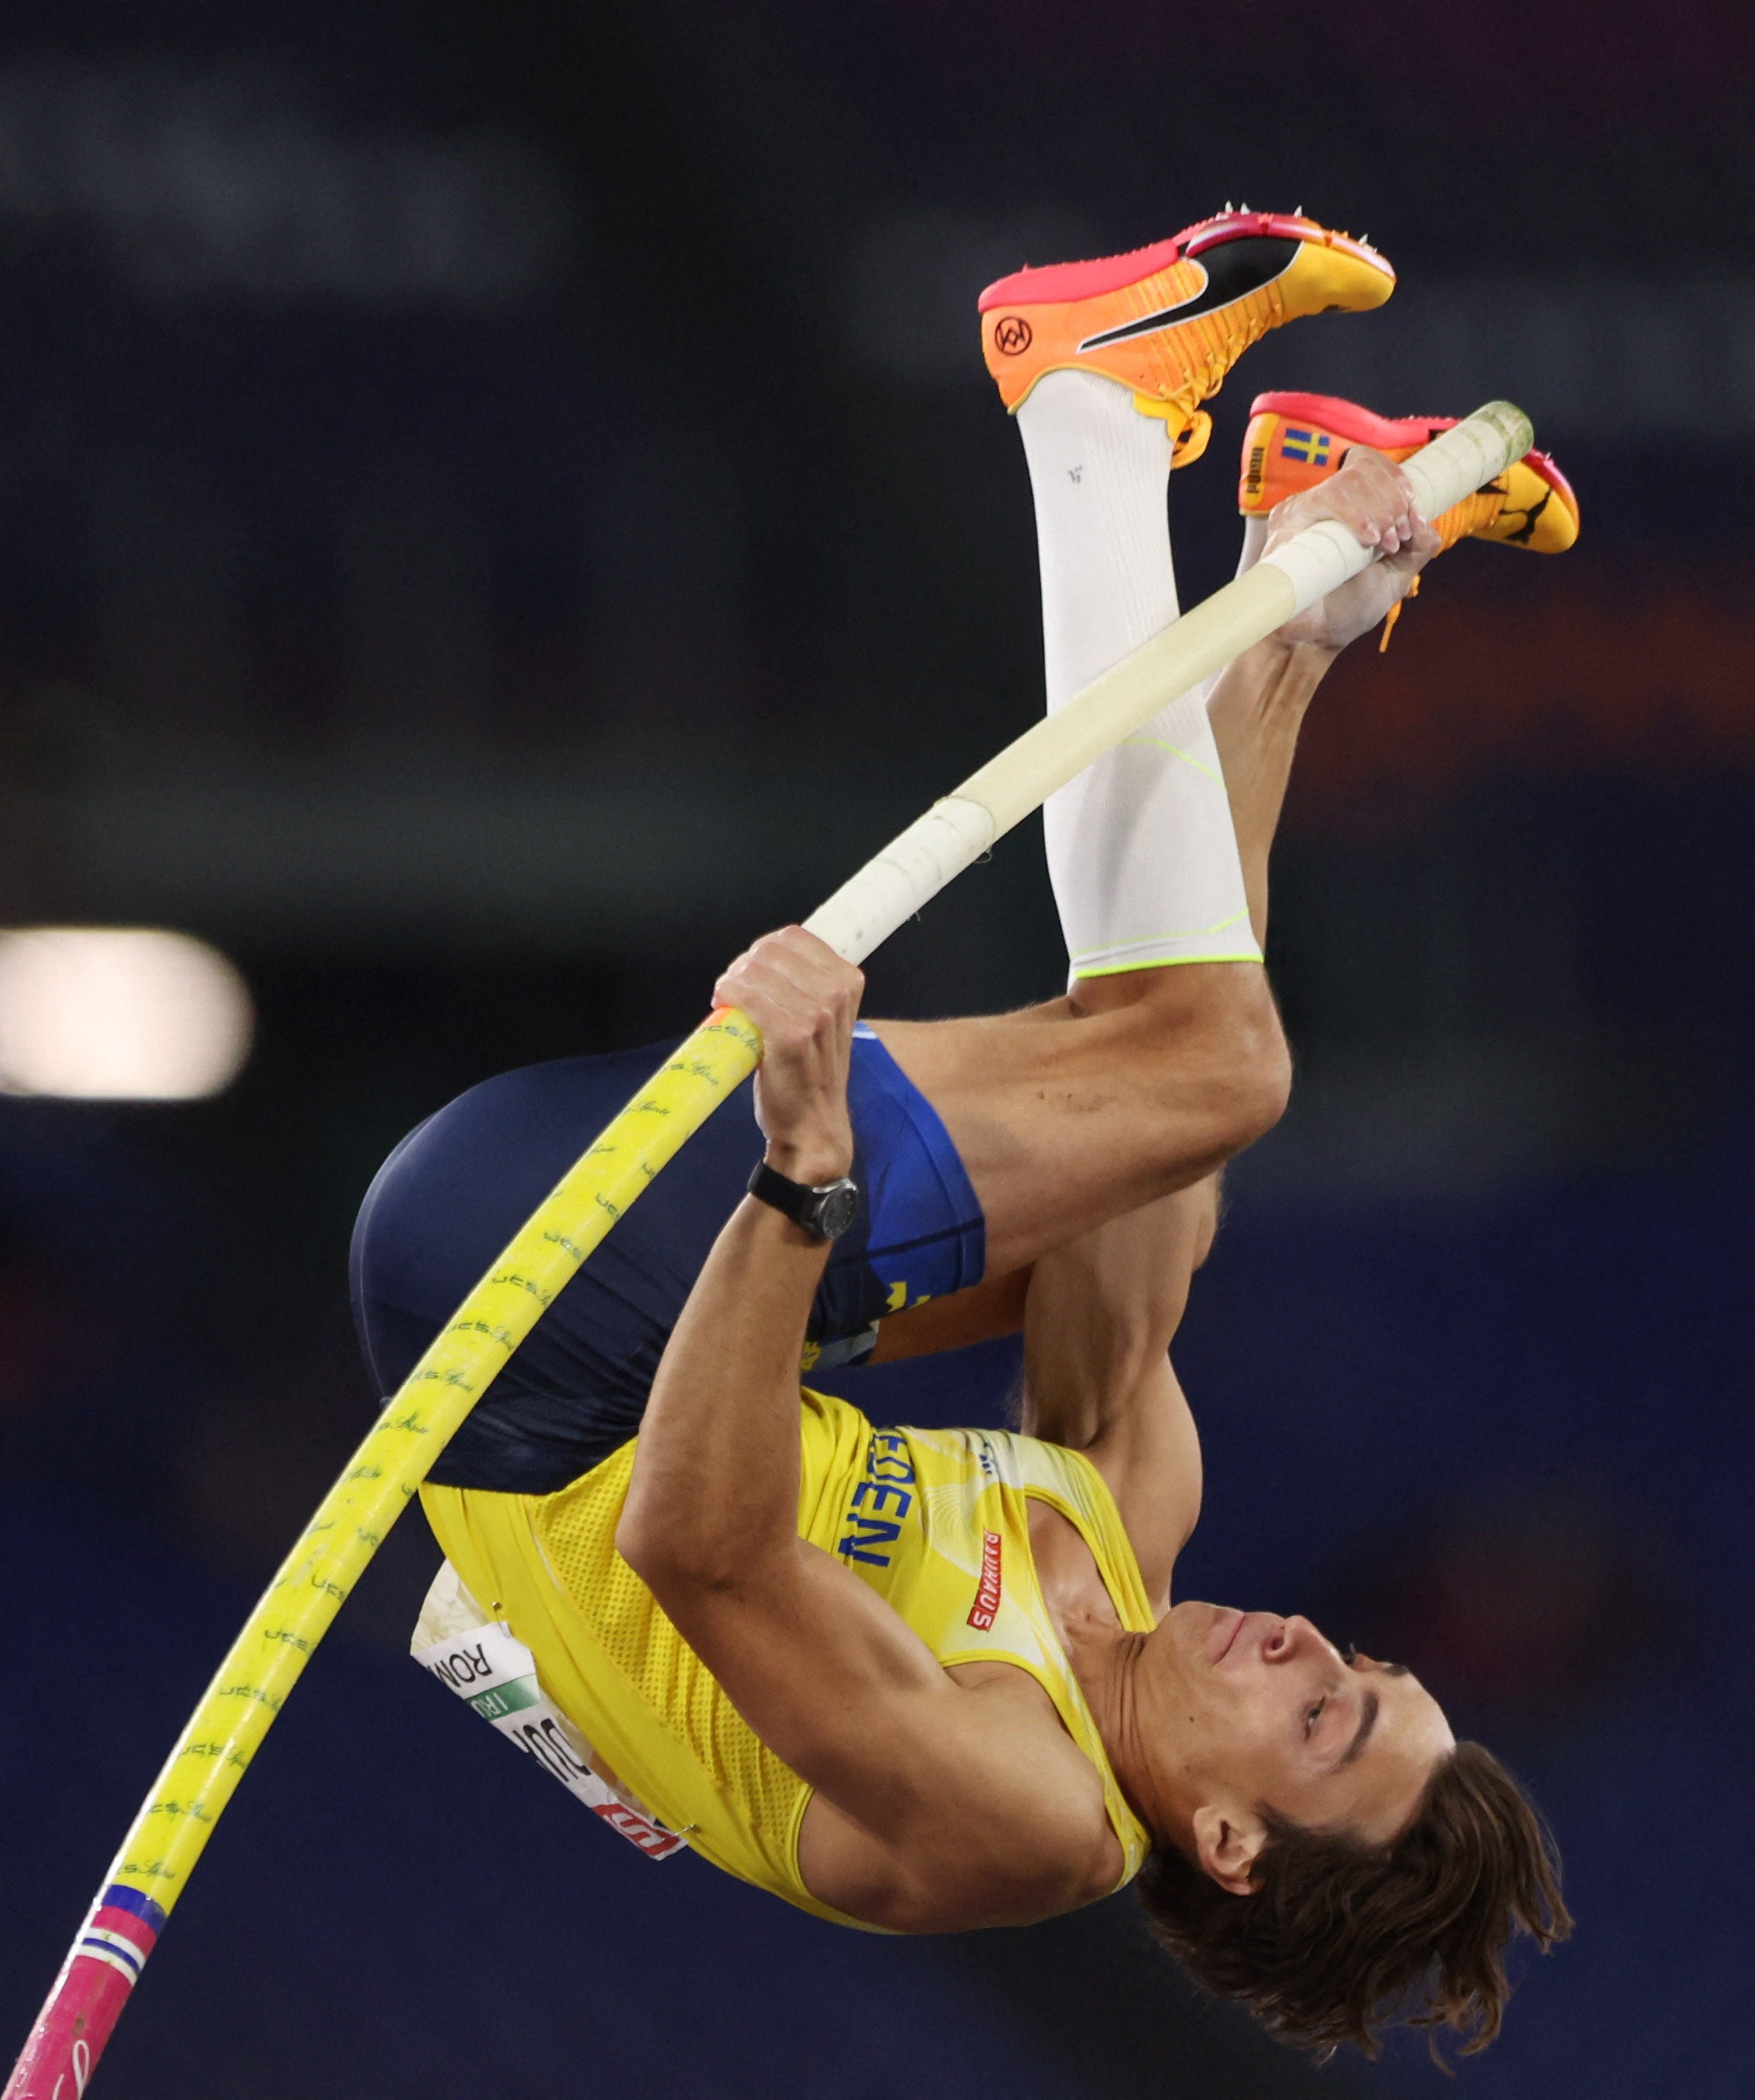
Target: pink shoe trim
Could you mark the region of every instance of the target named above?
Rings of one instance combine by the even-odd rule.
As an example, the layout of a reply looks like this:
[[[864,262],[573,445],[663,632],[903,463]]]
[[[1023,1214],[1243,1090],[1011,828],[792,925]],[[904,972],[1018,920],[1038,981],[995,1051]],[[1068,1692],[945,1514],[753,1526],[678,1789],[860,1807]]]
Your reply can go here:
[[[1116,256],[1023,270],[990,285],[981,295],[977,309],[984,313],[998,306],[1070,302],[1113,292],[1215,246],[1247,236],[1330,243],[1394,276],[1385,259],[1365,245],[1294,215],[1260,212],[1232,212],[1197,223],[1169,240]]]
[[[1024,269],[988,286],[979,297],[978,310],[984,313],[999,305],[1063,303],[1109,293],[1169,267],[1180,259],[1180,236],[1138,249],[1109,258]]]
[[[1533,448],[1523,457],[1523,462],[1553,488],[1576,521],[1581,514],[1577,498],[1568,481],[1550,456],[1537,449]]]
[[[1258,395],[1251,404],[1250,416],[1272,414],[1312,423],[1353,442],[1385,450],[1426,443],[1434,435],[1454,427],[1459,418],[1430,417],[1388,419],[1341,398],[1294,391],[1270,391]],[[1532,448],[1522,461],[1554,489],[1576,517],[1579,509],[1574,491],[1550,454]]]
[[[1270,413],[1312,422],[1352,442],[1385,450],[1428,443],[1432,435],[1454,427],[1457,417],[1414,417],[1396,419],[1383,417],[1356,404],[1338,398],[1302,392],[1276,391],[1259,395],[1251,405],[1250,416]]]

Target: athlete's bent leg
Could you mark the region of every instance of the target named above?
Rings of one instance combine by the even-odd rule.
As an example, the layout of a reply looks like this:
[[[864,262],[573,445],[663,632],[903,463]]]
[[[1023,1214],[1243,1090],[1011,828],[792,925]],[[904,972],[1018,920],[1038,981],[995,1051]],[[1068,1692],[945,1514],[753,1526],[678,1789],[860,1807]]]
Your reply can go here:
[[[984,1020],[871,1024],[897,1061],[937,1111],[956,1148],[986,1214],[988,1274],[999,1276],[1109,1218],[1202,1179],[1272,1126],[1283,1110],[1290,1081],[1288,1052],[1261,965],[1193,964],[1079,982],[1067,995],[1021,1013]]]
[[[668,1335],[720,1230],[737,1207],[764,1147],[747,1082],[693,1136],[558,1295],[436,1462],[429,1477],[443,1485],[531,1494],[550,1493],[597,1464],[637,1432]],[[545,1196],[676,1045],[527,1067],[483,1083],[436,1113],[399,1146],[375,1180],[359,1214],[352,1251],[352,1292],[362,1343],[376,1390],[392,1394],[474,1285]],[[944,1124],[870,1030],[857,1031],[847,1091],[861,1197],[853,1223],[836,1241],[816,1296],[802,1368],[857,1361],[870,1350],[877,1321],[922,1299],[951,1298],[981,1280],[986,1260],[982,1209]],[[796,928],[762,946],[778,951],[811,939]]]
[[[1073,966],[1069,996],[1007,1021],[880,1029],[945,1121],[987,1211],[990,1275],[996,1276],[1120,1212],[1195,1182],[1272,1124],[1283,1105],[1290,1077],[1284,1042],[1256,955],[1266,929],[1268,859],[1304,710],[1334,655],[1403,593],[1436,544],[1429,528],[1405,517],[1405,488],[1378,456],[1364,453],[1330,482],[1316,510],[1307,494],[1275,514],[1277,532],[1331,515],[1384,548],[1389,558],[1229,667],[1206,696],[1188,696],[1198,721],[1166,717],[1052,799],[1047,810],[1050,870]],[[1041,547],[1048,699],[1051,708],[1177,615],[1164,496],[1170,452],[1162,424],[1138,414],[1126,390],[1091,373],[1056,372],[1042,381],[1019,413],[1030,464]],[[1266,531],[1255,529],[1242,566],[1261,553]],[[1071,1017],[1082,1026],[1045,1036],[1043,1028]]]
[[[986,1212],[990,1274],[1000,1274],[1116,1215],[1203,1178],[1277,1120],[1288,1089],[1288,1059],[1262,968],[1222,765],[1202,693],[1189,693],[1051,798],[1043,812],[1049,869],[1070,960],[1069,995],[1005,1021],[878,1026],[889,1048],[946,1121]],[[1178,610],[1166,510],[1172,434],[1162,417],[1140,413],[1130,389],[1094,372],[1050,371],[1016,410],[1032,482],[1041,568],[1047,699],[1049,712],[1177,618]]]

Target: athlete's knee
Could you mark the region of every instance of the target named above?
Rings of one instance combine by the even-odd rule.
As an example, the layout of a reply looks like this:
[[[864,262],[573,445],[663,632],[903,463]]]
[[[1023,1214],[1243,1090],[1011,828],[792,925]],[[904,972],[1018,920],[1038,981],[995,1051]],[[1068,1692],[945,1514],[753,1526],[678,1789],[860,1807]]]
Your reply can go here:
[[[1240,1150],[1270,1131],[1283,1115],[1289,1103],[1292,1082],[1291,1057],[1281,1018],[1264,972],[1250,971],[1250,985],[1240,1003],[1241,1011],[1232,1023],[1235,1057],[1234,1093],[1228,1103],[1235,1142],[1229,1149]]]
[[[1185,1186],[1190,1167],[1207,1173],[1265,1133],[1282,1115],[1290,1092],[1290,1058],[1272,995],[1260,965],[1228,964],[1180,966],[1097,980],[1075,988],[1074,1002],[1101,1026],[1102,1069],[1112,1079],[1122,1064],[1128,1071],[1127,1092],[1138,1119],[1130,1131],[1131,1149],[1171,1186]]]
[[[1287,1106],[1291,1083],[1290,1056],[1275,1001],[1263,969],[1247,965],[1217,968],[1210,973],[1215,982],[1204,990],[1201,1020],[1184,1052],[1187,1064],[1173,1052],[1164,1074],[1167,1096],[1180,1107],[1191,1108],[1202,1129],[1202,1149],[1217,1163],[1255,1141],[1277,1123]]]

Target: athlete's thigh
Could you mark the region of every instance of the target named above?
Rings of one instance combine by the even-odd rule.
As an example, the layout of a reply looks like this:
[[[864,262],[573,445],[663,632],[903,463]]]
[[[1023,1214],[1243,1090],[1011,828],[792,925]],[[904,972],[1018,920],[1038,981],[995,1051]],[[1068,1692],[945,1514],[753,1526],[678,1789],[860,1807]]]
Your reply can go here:
[[[1266,998],[1264,985],[1241,986],[1242,966],[1225,964],[1139,973],[1153,982],[1121,988],[1105,1010],[1090,1011],[1084,986],[1079,1005],[1062,999],[1008,1017],[931,1022],[871,1022],[903,1072],[930,1101],[955,1145],[986,1214],[988,1274],[1002,1275],[1099,1224],[1210,1174],[1234,1146],[1237,1118],[1225,1074],[1226,1016],[1245,1000]]]
[[[554,1298],[432,1467],[438,1484],[508,1493],[549,1493],[580,1476],[636,1432],[668,1335],[720,1229],[736,1207],[762,1145],[747,1083],[694,1136]],[[360,1339],[377,1391],[392,1394],[469,1291],[556,1185],[674,1047],[668,1044],[618,1054],[560,1060],[500,1074],[469,1090],[411,1133],[379,1172],[363,1205],[351,1250],[351,1287]]]

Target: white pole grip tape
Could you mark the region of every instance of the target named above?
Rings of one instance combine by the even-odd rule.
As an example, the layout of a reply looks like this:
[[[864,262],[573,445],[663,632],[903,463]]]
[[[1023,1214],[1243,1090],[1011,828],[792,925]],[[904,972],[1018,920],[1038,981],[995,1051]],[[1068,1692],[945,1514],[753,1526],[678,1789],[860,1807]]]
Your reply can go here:
[[[849,961],[861,962],[936,893],[990,849],[999,833],[989,809],[959,792],[938,801],[851,877],[804,924]]]
[[[1332,520],[1308,528],[1171,624],[1022,735],[920,818],[838,889],[805,924],[849,961],[859,962],[1057,788],[1136,730],[1159,711],[1367,566],[1377,556]],[[1496,401],[1479,410],[1402,464],[1420,514],[1430,520],[1500,474],[1532,444],[1530,420],[1511,404]]]

